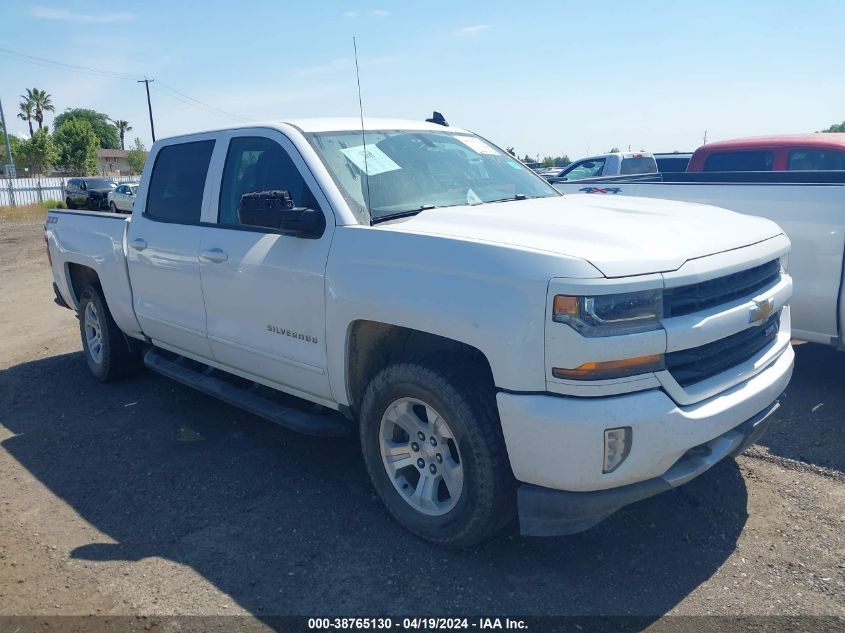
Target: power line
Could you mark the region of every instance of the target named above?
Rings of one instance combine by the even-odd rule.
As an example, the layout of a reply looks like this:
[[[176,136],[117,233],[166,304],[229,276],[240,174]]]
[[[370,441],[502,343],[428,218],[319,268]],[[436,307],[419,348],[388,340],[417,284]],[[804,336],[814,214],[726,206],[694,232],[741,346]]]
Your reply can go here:
[[[27,55],[3,48],[0,48],[0,54],[8,56],[23,62],[50,68],[109,78],[129,80],[137,80],[141,75],[132,75],[115,71],[96,69],[85,66],[76,65],[44,58]]]
[[[162,87],[165,91],[169,91],[202,108],[212,113],[238,120],[247,120],[247,118],[225,111],[210,105],[183,93],[159,80],[157,85],[157,89]],[[173,96],[172,94],[167,96]]]
[[[0,47],[0,55],[4,55],[18,61],[52,69],[111,79],[138,81],[143,83],[147,80],[146,76],[92,68],[87,66],[77,65],[24,54]],[[207,113],[238,121],[247,121],[247,118],[217,108],[185,94],[170,86],[159,81],[157,86],[152,87],[160,93],[184,104]],[[149,108],[149,84],[147,84],[148,106]]]
[[[207,106],[201,102],[195,103],[183,97],[176,93],[171,92],[158,85],[151,85],[152,89],[162,95],[203,112],[216,115],[233,121],[239,121],[246,120],[233,114],[217,111],[209,106]]]

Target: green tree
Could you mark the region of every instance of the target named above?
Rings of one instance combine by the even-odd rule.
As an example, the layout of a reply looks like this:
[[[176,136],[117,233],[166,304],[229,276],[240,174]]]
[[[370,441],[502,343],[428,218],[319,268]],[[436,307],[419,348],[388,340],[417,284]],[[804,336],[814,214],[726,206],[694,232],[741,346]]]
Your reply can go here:
[[[133,129],[129,124],[128,121],[122,120],[114,120],[113,123],[117,130],[119,135],[120,141],[120,146],[123,151],[125,148],[125,134]]]
[[[619,148],[614,146],[605,153],[611,154],[609,153],[616,153],[620,152],[620,150]]]
[[[841,123],[832,125],[828,128],[821,131],[823,132],[845,132],[845,121]]]
[[[127,161],[133,174],[140,174],[143,170],[148,154],[143,144],[140,139],[136,137],[132,148],[127,152]]]
[[[542,162],[545,167],[565,167],[572,162],[566,154],[561,156],[548,156],[544,157]]]
[[[54,131],[57,132],[70,121],[83,120],[89,123],[98,139],[99,148],[107,149],[115,149],[119,148],[119,138],[117,128],[112,124],[110,119],[106,114],[98,112],[94,110],[82,108],[77,108],[73,109],[69,109],[55,117],[54,122]]]
[[[32,119],[34,118],[34,105],[31,100],[22,95],[22,99],[24,99],[19,105],[20,112],[18,113],[17,117],[28,122],[30,137],[33,133]]]
[[[76,175],[85,175],[96,173],[97,167],[97,160],[99,144],[97,135],[89,121],[77,119],[63,122],[54,134],[53,139],[58,151],[57,166]]]
[[[12,147],[15,157],[16,166],[22,171],[26,169],[32,174],[46,174],[49,166],[56,163],[59,158],[58,151],[53,140],[45,129],[35,131],[30,139],[13,141]]]
[[[32,104],[33,112],[33,116],[38,123],[38,129],[43,130],[44,112],[54,112],[55,108],[51,100],[51,96],[46,91],[36,88],[31,89],[26,89],[26,95],[21,95],[25,100]]]

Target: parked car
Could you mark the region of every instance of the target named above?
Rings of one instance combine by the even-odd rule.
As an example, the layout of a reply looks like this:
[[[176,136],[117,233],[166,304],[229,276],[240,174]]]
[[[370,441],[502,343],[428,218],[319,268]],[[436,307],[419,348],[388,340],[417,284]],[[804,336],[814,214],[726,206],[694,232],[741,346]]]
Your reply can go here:
[[[466,130],[420,122],[348,119],[309,119],[159,139],[151,149],[131,218],[50,210],[45,227],[57,301],[77,311],[87,368],[102,382],[125,376],[141,363],[162,374],[280,424],[314,435],[358,434],[372,484],[393,518],[417,535],[439,544],[464,548],[487,538],[518,513],[524,535],[569,534],[587,529],[623,506],[687,482],[745,447],[761,434],[793,370],[788,303],[793,282],[783,268],[790,242],[774,222],[706,206],[677,202],[561,194],[505,151]]]
[[[70,209],[78,208],[96,210],[102,210],[109,207],[108,194],[115,188],[115,184],[106,178],[96,177],[86,177],[84,178],[70,178],[66,183],[64,193],[66,206]]]
[[[657,171],[663,173],[678,173],[686,171],[693,153],[673,152],[671,153],[655,153],[654,157],[657,164]]]
[[[552,183],[588,178],[603,177],[619,175],[656,173],[658,170],[654,155],[644,152],[617,152],[584,158],[574,162],[564,168],[555,176],[546,176],[547,180]]]
[[[113,190],[108,193],[108,206],[112,212],[131,212],[137,193],[138,185],[133,183],[121,183]]]
[[[737,172],[733,173],[688,173],[655,175],[657,182],[621,178],[556,184],[559,190],[567,194],[583,193],[668,199],[709,204],[742,213],[769,218],[783,228],[793,245],[789,260],[789,272],[795,283],[791,307],[793,334],[797,338],[845,350],[845,219],[845,172],[784,172],[778,173]]]
[[[691,158],[687,171],[691,172],[778,171],[806,171],[845,170],[845,133],[817,133],[813,134],[787,135],[748,138],[710,143],[698,148]]]

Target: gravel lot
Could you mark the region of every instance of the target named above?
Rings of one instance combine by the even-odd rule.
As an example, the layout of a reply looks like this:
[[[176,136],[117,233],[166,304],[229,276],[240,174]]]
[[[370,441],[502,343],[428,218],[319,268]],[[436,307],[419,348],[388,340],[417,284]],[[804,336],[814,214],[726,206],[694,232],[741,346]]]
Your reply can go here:
[[[0,615],[92,614],[162,616],[170,614],[318,615],[335,614],[635,614],[657,619],[665,614],[784,615],[845,615],[845,354],[810,345],[798,345],[796,374],[768,435],[744,456],[721,464],[685,487],[624,509],[587,533],[559,539],[523,539],[514,528],[474,552],[445,552],[415,539],[389,519],[371,491],[355,439],[316,439],[297,435],[148,372],[123,383],[100,385],[84,367],[75,315],[54,305],[40,224],[0,224],[0,553]]]

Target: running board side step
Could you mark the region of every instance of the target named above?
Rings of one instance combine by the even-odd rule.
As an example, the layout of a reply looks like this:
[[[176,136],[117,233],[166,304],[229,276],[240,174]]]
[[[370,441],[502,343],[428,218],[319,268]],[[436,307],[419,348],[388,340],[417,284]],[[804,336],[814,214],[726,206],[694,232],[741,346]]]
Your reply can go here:
[[[257,393],[260,388],[256,383],[251,383],[245,388],[224,379],[225,372],[179,357],[172,360],[153,347],[144,354],[144,363],[149,369],[176,381],[282,426],[304,434],[315,436],[343,436],[351,433],[351,423],[343,416],[335,411],[322,414],[305,411],[274,400]],[[190,365],[198,365],[204,369],[195,369]],[[294,400],[294,396],[283,396]]]

